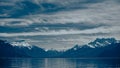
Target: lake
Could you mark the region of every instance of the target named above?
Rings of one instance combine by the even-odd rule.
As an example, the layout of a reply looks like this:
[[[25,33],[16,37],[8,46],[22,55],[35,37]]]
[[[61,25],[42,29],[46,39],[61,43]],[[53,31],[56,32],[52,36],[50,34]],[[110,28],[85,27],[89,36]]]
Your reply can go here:
[[[113,59],[109,58],[111,59],[107,58],[108,59],[104,58],[100,59],[96,58],[90,58],[92,59],[88,58],[90,59],[84,58],[1,58],[0,61],[0,68],[120,68],[120,59]]]

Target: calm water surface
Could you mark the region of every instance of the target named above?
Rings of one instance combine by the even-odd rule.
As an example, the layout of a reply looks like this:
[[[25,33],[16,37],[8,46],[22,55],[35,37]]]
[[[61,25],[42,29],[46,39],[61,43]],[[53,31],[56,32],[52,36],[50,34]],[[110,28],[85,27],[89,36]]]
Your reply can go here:
[[[76,58],[72,59],[68,58],[43,58],[45,59],[37,58],[11,58],[7,59],[5,58],[1,58],[0,61],[0,68],[120,68],[120,59],[86,59]]]

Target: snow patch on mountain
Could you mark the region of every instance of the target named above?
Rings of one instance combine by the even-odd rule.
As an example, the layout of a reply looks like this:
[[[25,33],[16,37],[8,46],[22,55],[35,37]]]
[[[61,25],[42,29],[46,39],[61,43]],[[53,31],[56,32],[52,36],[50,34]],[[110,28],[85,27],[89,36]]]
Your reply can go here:
[[[92,48],[94,48],[96,47],[90,44],[86,45]]]
[[[119,43],[118,40],[117,40],[114,38],[97,38],[96,40],[87,44],[87,46],[91,47],[92,48],[99,47],[103,47],[109,45],[113,43]]]
[[[32,48],[32,45],[31,45],[24,40],[21,40],[13,42],[12,41],[11,45],[21,47],[26,47],[30,49]]]

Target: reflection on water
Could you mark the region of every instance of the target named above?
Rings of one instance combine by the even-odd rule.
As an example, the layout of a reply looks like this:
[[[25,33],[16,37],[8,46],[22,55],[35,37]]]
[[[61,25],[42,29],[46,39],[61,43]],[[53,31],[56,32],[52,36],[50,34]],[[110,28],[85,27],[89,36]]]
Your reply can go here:
[[[0,61],[0,68],[120,68],[120,59],[81,59],[75,58],[77,59],[73,58],[75,59],[61,58],[46,58],[40,59],[42,58],[38,59],[40,58],[13,58],[15,59],[11,58],[12,59],[8,58],[10,59],[1,58]]]

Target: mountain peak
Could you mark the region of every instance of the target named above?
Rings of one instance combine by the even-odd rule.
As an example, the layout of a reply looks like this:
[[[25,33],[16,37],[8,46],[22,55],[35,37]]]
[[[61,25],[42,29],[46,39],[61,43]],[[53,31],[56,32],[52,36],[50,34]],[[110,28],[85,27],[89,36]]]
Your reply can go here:
[[[32,47],[29,43],[24,40],[18,40],[16,41],[11,43],[11,45],[15,46],[24,47],[28,47],[30,50]]]
[[[96,40],[92,42],[88,43],[88,46],[92,47],[92,48],[105,46],[109,45],[113,43],[117,43],[117,40],[114,38],[96,38]]]

